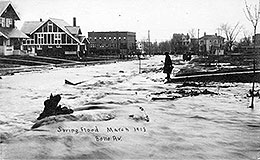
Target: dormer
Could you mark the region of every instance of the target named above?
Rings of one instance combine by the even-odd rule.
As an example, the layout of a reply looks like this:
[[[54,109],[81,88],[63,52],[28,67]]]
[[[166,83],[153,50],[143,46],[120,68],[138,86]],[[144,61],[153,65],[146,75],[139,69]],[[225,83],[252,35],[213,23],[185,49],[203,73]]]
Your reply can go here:
[[[0,27],[5,28],[15,28],[15,20],[20,20],[20,19],[17,13],[11,3],[12,2],[6,1],[0,1]]]

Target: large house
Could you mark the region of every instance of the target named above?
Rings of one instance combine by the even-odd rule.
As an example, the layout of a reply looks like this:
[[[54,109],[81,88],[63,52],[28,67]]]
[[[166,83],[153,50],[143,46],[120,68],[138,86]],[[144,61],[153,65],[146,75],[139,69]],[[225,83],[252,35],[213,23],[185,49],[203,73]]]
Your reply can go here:
[[[78,56],[86,54],[89,42],[87,38],[84,36],[82,34],[80,27],[76,25],[76,19],[74,16],[73,21],[73,26],[69,25],[68,23],[61,19],[51,18],[43,22],[41,18],[40,21],[28,21],[24,22],[21,30],[31,38],[26,40],[23,42],[24,50],[25,48],[28,52],[35,53],[42,56],[51,56],[58,57],[56,56],[76,55]]]
[[[12,4],[8,1],[0,1],[0,55],[12,55],[17,54],[17,55],[26,53],[22,51],[22,47],[21,46],[23,39],[29,38],[29,37],[15,27],[15,21],[20,19]]]
[[[127,55],[131,55],[135,53],[136,51],[136,33],[134,32],[120,32],[116,31],[106,32],[96,32],[92,31],[94,32],[88,32],[88,38],[90,42],[90,52],[96,54],[122,55],[123,56]]]
[[[217,35],[218,34],[212,35],[208,35],[205,33],[204,32],[204,36],[200,38],[199,37],[199,42],[200,50],[201,52],[205,52],[215,54],[223,54],[222,49],[223,49],[224,41],[225,38],[222,37]]]

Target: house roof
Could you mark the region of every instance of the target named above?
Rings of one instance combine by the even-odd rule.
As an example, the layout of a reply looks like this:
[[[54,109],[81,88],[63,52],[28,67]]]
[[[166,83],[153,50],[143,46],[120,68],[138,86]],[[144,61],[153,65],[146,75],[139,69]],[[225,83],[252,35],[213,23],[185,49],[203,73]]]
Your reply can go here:
[[[88,44],[89,43],[91,42],[84,36],[79,36],[79,39],[81,43],[84,43],[85,40]]]
[[[22,32],[16,28],[0,28],[0,32],[1,36],[3,36],[8,39],[13,38],[30,38]]]
[[[82,34],[79,26],[65,26],[68,31],[72,34],[74,35],[77,34]]]
[[[26,21],[25,23],[24,21],[23,27],[22,25],[21,31],[25,33],[26,34],[31,34],[31,32],[32,32],[36,29],[34,28],[39,28],[37,27],[41,25],[45,22],[37,21]]]
[[[198,39],[215,39],[213,38],[221,39],[225,39],[225,38],[220,36],[214,35],[205,35],[202,37]]]
[[[8,6],[12,6],[11,7],[15,15],[15,17],[12,17],[16,20],[20,20],[20,19],[17,13],[12,5],[10,1],[0,1],[0,16],[2,16],[5,12],[8,7]]]
[[[81,34],[81,31],[79,26],[71,26],[65,21],[61,19],[51,18],[50,19],[44,22],[36,21],[28,21],[24,23],[21,30],[25,33],[28,34],[33,34],[35,32],[46,23],[49,21],[53,22],[55,24],[60,28],[66,33],[74,39],[78,43],[82,43],[81,39],[77,37],[73,36],[75,35],[79,36],[77,35]]]

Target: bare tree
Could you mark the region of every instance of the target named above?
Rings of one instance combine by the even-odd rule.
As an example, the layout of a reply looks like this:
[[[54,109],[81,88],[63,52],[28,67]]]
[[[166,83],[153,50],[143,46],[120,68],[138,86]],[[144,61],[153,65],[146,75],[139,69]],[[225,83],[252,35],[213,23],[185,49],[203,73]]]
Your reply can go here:
[[[196,32],[194,28],[193,27],[190,31],[189,29],[189,34],[191,38],[195,38],[196,34]]]
[[[260,12],[260,0],[259,0],[258,5],[258,7],[256,4],[252,10],[250,5],[249,7],[246,0],[245,0],[246,10],[246,12],[244,11],[247,18],[252,24],[254,28],[254,50],[256,50],[256,39],[255,41],[256,35],[256,29],[258,24]],[[253,63],[254,67],[254,72],[253,83],[251,93],[252,98],[251,102],[251,106],[248,107],[254,109],[254,94],[255,78],[255,58]]]
[[[245,15],[248,20],[252,23],[254,30],[254,37],[256,34],[256,29],[258,24],[260,12],[260,0],[259,1],[258,7],[256,4],[253,8],[253,10],[250,5],[249,7],[246,0],[245,1],[246,11],[244,10]]]
[[[244,33],[243,31],[244,37],[240,39],[240,43],[239,41],[240,46],[249,46],[251,43],[251,36],[246,32],[248,31],[244,31]]]
[[[239,21],[234,27],[230,25],[227,23],[221,25],[220,28],[217,28],[221,31],[224,32],[225,36],[226,36],[227,44],[228,51],[232,51],[231,50],[238,35],[242,30],[243,26],[239,24]]]

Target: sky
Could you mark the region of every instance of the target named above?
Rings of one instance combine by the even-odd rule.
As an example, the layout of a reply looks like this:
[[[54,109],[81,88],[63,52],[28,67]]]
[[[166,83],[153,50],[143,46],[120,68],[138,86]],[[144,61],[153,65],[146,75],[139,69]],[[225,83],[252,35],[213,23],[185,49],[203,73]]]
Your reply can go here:
[[[56,18],[63,19],[67,22],[72,25],[73,17],[77,17],[77,25],[81,27],[83,34],[87,36],[88,32],[95,31],[123,31],[136,32],[137,41],[148,39],[148,29],[150,32],[150,39],[152,42],[170,40],[173,33],[182,33],[187,34],[193,29],[198,37],[198,28],[200,38],[205,32],[208,34],[218,34],[223,36],[225,35],[216,29],[222,24],[228,23],[231,26],[235,26],[238,22],[243,25],[243,29],[238,38],[241,38],[245,35],[252,35],[253,31],[253,25],[247,20],[244,12],[245,8],[245,0],[10,0],[19,14],[21,20],[16,23],[18,28],[21,28],[23,23],[26,21],[38,21],[41,17],[44,21],[50,18]],[[253,6],[258,4],[258,0],[247,0],[248,4]]]

